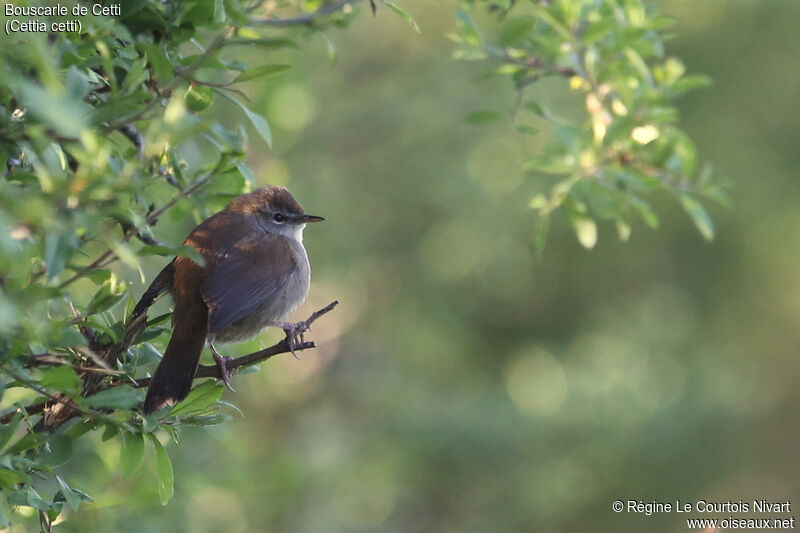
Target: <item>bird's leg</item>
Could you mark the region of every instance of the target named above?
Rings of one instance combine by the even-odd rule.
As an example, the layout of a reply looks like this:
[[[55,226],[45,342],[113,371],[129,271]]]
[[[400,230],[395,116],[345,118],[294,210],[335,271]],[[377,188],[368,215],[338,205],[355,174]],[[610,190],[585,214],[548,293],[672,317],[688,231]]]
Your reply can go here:
[[[227,367],[227,363],[233,360],[233,358],[228,356],[223,356],[217,352],[213,344],[210,344],[210,350],[218,368],[220,377],[224,384],[232,392],[236,392],[231,385],[231,379]]]
[[[304,342],[304,333],[308,330],[310,330],[310,324],[305,321],[296,323],[282,322],[276,322],[274,325],[281,328],[285,332],[287,344],[291,353],[297,359],[301,359],[295,352],[295,348]]]

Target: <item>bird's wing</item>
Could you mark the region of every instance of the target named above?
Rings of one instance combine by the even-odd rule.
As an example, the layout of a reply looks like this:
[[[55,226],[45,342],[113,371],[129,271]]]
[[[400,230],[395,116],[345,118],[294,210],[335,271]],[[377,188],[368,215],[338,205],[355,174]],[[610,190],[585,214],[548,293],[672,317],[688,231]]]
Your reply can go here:
[[[270,234],[261,234],[243,238],[219,256],[217,266],[213,273],[206,279],[201,288],[201,294],[210,311],[209,333],[218,332],[247,316],[275,296],[278,291],[285,285],[295,265],[294,255],[288,240],[283,237]]]

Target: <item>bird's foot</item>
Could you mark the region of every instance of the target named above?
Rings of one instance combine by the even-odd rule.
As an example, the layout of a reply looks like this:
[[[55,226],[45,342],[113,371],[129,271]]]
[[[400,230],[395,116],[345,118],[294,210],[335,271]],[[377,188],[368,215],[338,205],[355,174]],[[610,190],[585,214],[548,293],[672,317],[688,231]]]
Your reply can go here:
[[[275,325],[283,330],[286,335],[286,341],[290,351],[296,359],[301,359],[294,350],[299,346],[304,343],[304,333],[311,329],[310,324],[305,321],[295,323],[288,323],[284,322],[276,323]]]
[[[227,364],[234,359],[228,356],[224,356],[220,355],[212,344],[210,347],[212,354],[218,368],[220,378],[228,389],[232,392],[236,392],[231,385],[231,377],[227,367]]]

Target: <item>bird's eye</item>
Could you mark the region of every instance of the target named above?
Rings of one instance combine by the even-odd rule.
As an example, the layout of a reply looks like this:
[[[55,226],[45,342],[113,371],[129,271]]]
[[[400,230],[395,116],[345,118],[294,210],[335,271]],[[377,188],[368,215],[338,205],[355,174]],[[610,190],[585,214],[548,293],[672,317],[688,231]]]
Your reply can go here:
[[[285,220],[285,216],[283,214],[279,213],[275,213],[272,217],[273,221],[274,221],[279,223],[284,221]]]

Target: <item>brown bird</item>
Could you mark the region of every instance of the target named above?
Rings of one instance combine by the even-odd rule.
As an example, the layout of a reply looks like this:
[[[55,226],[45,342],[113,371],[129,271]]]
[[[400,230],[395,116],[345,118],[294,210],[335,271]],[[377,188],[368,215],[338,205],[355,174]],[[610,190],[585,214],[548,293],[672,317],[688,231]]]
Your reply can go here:
[[[192,231],[184,242],[201,254],[204,260],[203,266],[185,256],[179,256],[162,270],[144,294],[133,314],[141,314],[162,292],[171,291],[174,301],[173,332],[163,357],[152,378],[144,404],[145,414],[182,401],[189,393],[203,348],[208,342],[224,383],[230,388],[230,377],[226,367],[227,358],[218,353],[213,344],[242,341],[256,336],[268,326],[283,328],[293,354],[297,341],[296,325],[282,321],[306,299],[310,284],[310,266],[303,243],[303,231],[307,223],[321,221],[322,217],[307,215],[285,187],[270,186],[237,197],[222,211],[205,220]]]

